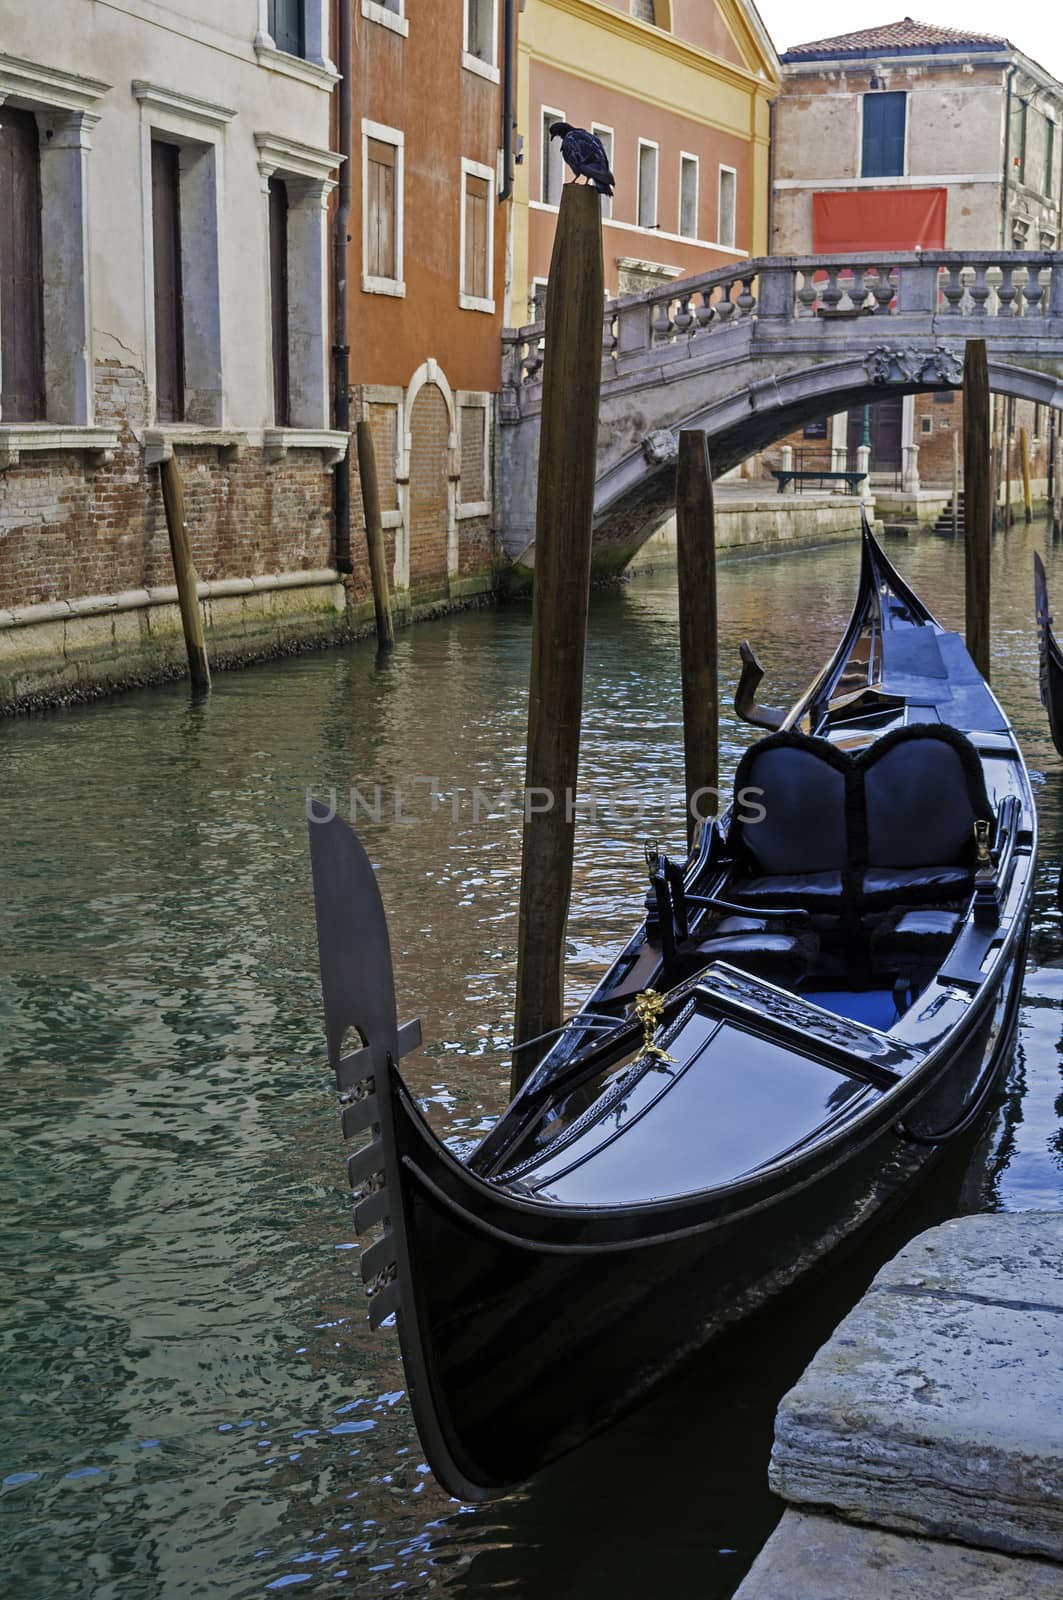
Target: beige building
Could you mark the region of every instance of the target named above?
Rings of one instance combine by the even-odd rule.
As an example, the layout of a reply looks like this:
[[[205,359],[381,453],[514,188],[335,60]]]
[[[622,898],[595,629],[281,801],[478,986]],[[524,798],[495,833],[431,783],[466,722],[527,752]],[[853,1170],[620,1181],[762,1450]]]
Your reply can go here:
[[[791,47],[782,53],[783,82],[776,110],[772,196],[772,254],[826,254],[910,249],[1056,249],[1060,235],[1062,85],[1005,38],[904,20]],[[853,453],[869,432],[872,470],[885,490],[891,482],[910,502],[922,486],[945,483],[952,475],[952,436],[960,426],[959,404],[946,394],[889,398],[863,413],[826,419],[790,442],[798,449]],[[1025,425],[1038,450],[1034,476],[1045,477],[1050,425],[1045,409],[999,400],[998,430]]]

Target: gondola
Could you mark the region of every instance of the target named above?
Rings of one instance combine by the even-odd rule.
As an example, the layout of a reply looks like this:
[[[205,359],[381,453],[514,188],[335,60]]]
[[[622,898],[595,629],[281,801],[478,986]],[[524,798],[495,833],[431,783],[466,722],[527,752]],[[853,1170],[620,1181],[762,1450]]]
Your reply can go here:
[[[371,1324],[396,1321],[416,1424],[429,1465],[450,1494],[469,1502],[500,1496],[625,1412],[683,1358],[819,1265],[902,1197],[940,1150],[974,1124],[989,1102],[1013,1027],[1025,960],[1036,837],[1035,809],[1023,759],[1006,717],[957,636],[941,627],[892,567],[865,527],[858,599],[838,650],[779,726],[743,753],[729,809],[703,826],[685,865],[650,846],[646,917],[584,1006],[572,1017],[495,1125],[472,1147],[447,1146],[428,1127],[396,1064],[421,1038],[417,1023],[398,1026],[386,924],[371,865],[350,828],[327,808],[311,803],[310,835],[327,1043],[341,1093],[343,1134],[368,1137],[349,1159]]]
[[[1044,564],[1039,554],[1034,552],[1035,581],[1035,604],[1039,651],[1039,680],[1041,701],[1047,712],[1054,744],[1058,753],[1063,757],[1063,652],[1053,633]]]

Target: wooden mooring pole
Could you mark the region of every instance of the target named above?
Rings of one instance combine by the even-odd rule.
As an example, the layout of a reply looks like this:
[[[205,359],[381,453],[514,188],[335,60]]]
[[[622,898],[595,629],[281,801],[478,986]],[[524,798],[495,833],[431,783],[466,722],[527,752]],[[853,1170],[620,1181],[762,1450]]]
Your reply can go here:
[[[1024,519],[1026,524],[1030,524],[1032,520],[1032,499],[1029,440],[1027,428],[1021,424],[1019,431],[1020,461],[1023,487]]]
[[[515,1093],[552,1041],[530,1044],[562,1022],[565,936],[572,880],[576,796],[589,587],[601,367],[604,296],[600,198],[592,186],[569,183],[563,189],[548,280],[535,537],[531,667],[518,942],[518,957],[512,1085]]]
[[[681,430],[679,436],[676,495],[677,537],[677,572],[684,741],[687,842],[691,846],[697,819],[718,811],[715,793],[710,805],[706,790],[717,791],[719,762],[717,604],[714,503],[707,434],[697,430]]]
[[[169,458],[160,462],[160,476],[183,631],[193,692],[208,693],[211,687],[211,678],[206,648],[202,614],[198,597],[198,584],[187,533],[182,479],[176,458],[172,453]]]
[[[975,665],[988,682],[990,674],[990,600],[992,501],[990,477],[990,454],[989,387],[986,343],[984,339],[967,340],[965,352],[963,404],[964,452],[966,619],[966,644]]]
[[[959,505],[960,459],[960,446],[959,433],[954,429],[952,435],[952,492],[951,515],[951,531],[954,538],[959,532],[959,523],[958,519]]]
[[[356,423],[357,450],[378,645],[383,649],[394,646],[394,626],[390,598],[374,443],[370,423],[365,419]]]

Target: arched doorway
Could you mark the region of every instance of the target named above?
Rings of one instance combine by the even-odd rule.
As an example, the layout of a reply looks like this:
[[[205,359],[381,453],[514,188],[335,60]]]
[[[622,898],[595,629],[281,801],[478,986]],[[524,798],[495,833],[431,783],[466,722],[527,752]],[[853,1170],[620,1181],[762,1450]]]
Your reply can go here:
[[[449,412],[443,392],[436,384],[429,382],[420,387],[411,410],[409,428],[411,439],[409,501],[409,582],[411,599],[423,601],[447,594],[448,542],[448,448],[450,433]]]

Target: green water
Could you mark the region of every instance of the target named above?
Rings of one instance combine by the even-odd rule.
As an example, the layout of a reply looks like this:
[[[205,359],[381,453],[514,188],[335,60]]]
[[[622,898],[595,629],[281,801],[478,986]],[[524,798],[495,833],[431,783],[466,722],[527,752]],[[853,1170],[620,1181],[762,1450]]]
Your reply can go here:
[[[1057,879],[1063,841],[1063,772],[1037,699],[1030,551],[1047,546],[1050,586],[1063,607],[1063,555],[1037,527],[997,539],[994,684],[1019,730],[1037,788],[1043,832],[1032,962],[1008,1102],[990,1129],[831,1284],[778,1320],[761,1320],[735,1350],[708,1354],[635,1417],[500,1506],[471,1510],[446,1499],[426,1472],[412,1425],[393,1331],[370,1336],[359,1282],[334,1092],[324,1062],[306,846],[305,792],[335,790],[345,816],[353,785],[380,817],[360,815],[391,921],[402,1015],[421,1015],[426,1048],[404,1065],[438,1129],[458,1136],[487,1125],[505,1102],[520,829],[499,798],[522,778],[529,612],[517,607],[460,616],[409,631],[383,666],[368,645],[219,677],[210,703],[192,706],[180,685],[0,728],[0,1035],[6,1086],[0,1180],[5,1227],[0,1425],[0,1570],[18,1600],[253,1596],[291,1589],[325,1596],[419,1594],[594,1600],[652,1593],[728,1596],[779,1513],[764,1483],[774,1404],[888,1251],[936,1216],[959,1208],[1023,1208],[1063,1204],[1059,1103],[1063,985]],[[569,958],[570,1001],[584,993],[635,921],[642,892],[641,837],[656,830],[679,845],[681,758],[674,579],[660,575],[593,597],[581,781],[597,805],[580,823]],[[851,546],[725,566],[720,593],[725,692],[733,690],[738,641],[749,636],[769,669],[764,698],[783,703],[808,680],[846,621],[859,553]],[[901,569],[946,623],[962,619],[962,550],[930,538],[889,546]],[[751,734],[728,716],[723,729],[726,772]]]

